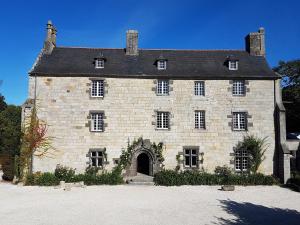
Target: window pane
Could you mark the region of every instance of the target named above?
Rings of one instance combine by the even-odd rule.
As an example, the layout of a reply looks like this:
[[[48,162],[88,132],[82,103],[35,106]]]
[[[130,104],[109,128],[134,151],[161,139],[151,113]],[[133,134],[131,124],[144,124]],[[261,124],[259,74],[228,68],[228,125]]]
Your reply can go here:
[[[103,165],[103,159],[102,158],[98,158],[98,165],[97,166],[99,167]]]
[[[91,129],[93,131],[103,131],[103,113],[92,113],[91,116],[92,121],[90,122],[92,122],[91,125],[92,126]]]
[[[243,80],[234,80],[233,83],[233,90],[232,88],[233,92],[232,91],[233,95],[244,95],[245,93],[245,84]]]
[[[97,156],[97,152],[91,152],[92,157],[96,157]]]
[[[185,149],[185,154],[190,155],[190,150],[189,149]]]
[[[197,157],[196,156],[192,156],[192,166],[196,167],[195,166],[197,165]]]
[[[92,162],[92,166],[97,166],[96,162],[96,158],[92,158],[91,160]]]
[[[205,111],[196,111],[195,114],[195,128],[198,129],[205,129]]]
[[[185,156],[185,164],[186,166],[190,166],[190,156]]]
[[[169,93],[169,81],[167,80],[158,80],[157,83],[158,81],[157,86],[157,94],[164,95],[170,94]]]

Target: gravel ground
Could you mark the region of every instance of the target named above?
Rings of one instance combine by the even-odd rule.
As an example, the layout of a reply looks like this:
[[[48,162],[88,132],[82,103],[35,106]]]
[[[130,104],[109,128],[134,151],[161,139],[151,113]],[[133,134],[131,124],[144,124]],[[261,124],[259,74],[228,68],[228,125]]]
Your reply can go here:
[[[242,187],[238,186],[234,192],[226,192],[220,191],[218,186],[192,186],[170,187],[148,186],[91,186],[84,188],[74,188],[70,191],[65,191],[51,187],[22,187],[0,182],[0,225],[90,225],[103,224],[108,225],[112,224],[145,225],[171,225],[224,224],[250,224],[285,225],[300,224],[300,193],[275,186],[271,187],[264,186],[250,187]]]

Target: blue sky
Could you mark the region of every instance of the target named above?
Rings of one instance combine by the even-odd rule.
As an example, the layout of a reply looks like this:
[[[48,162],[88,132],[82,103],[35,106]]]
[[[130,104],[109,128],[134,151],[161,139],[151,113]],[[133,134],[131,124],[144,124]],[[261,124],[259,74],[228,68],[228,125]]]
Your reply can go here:
[[[58,30],[57,43],[60,46],[109,47],[125,47],[125,30],[130,29],[137,29],[139,33],[139,48],[201,49],[244,49],[244,36],[250,32],[257,31],[261,25],[266,29],[266,43],[267,59],[271,67],[276,65],[279,60],[290,60],[300,58],[300,0],[271,1],[255,0],[247,1],[237,0],[225,1],[211,0],[159,1],[155,0],[143,1],[134,0],[110,1],[106,0],[90,1],[58,0],[45,1],[41,0],[37,1],[23,1],[2,1],[0,11],[0,25],[1,29],[0,42],[1,47],[0,56],[0,78],[3,82],[0,87],[0,91],[8,103],[20,105],[24,102],[27,96],[28,83],[28,73],[43,44],[45,36],[45,25],[48,19],[52,20]]]

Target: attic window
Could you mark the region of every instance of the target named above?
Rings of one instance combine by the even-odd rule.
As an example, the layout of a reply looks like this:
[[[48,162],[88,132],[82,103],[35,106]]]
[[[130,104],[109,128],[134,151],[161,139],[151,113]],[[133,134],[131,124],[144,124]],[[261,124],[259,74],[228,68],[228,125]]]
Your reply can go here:
[[[96,69],[103,68],[104,68],[104,59],[96,59],[95,62],[95,67]]]
[[[235,61],[229,60],[228,63],[229,70],[238,70],[238,61],[234,60]]]
[[[157,69],[160,70],[166,70],[167,64],[166,60],[158,60],[157,63]]]

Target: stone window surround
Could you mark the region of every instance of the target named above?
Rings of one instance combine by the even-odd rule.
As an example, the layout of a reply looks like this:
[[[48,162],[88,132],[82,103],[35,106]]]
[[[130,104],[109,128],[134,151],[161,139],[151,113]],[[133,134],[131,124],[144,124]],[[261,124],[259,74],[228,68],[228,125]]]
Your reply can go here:
[[[89,131],[92,133],[100,133],[105,132],[105,128],[107,127],[107,123],[105,123],[105,119],[107,118],[104,111],[102,110],[90,110],[88,116],[87,115],[88,123],[86,123],[86,127],[89,127]],[[101,113],[102,115],[103,124],[102,127],[102,131],[94,131],[90,128],[93,128],[91,127],[92,125],[92,121],[91,114],[93,114],[94,113]]]
[[[173,91],[173,86],[172,88],[173,82],[173,80],[169,79],[154,79],[153,82],[155,85],[156,86],[152,87],[152,91],[154,91],[157,96],[168,96],[171,94],[169,93]],[[161,81],[159,80],[168,81],[168,93],[166,94],[162,94],[158,93],[158,81]]]
[[[95,79],[91,80],[91,82],[90,97],[93,98],[103,98],[104,96],[104,80],[100,79],[96,80],[97,79]]]
[[[243,110],[235,109],[237,110],[232,110],[230,115],[227,115],[227,118],[232,120],[231,121],[227,123],[231,128],[232,131],[237,132],[245,132],[249,131],[249,127],[253,127],[253,123],[250,121],[248,121],[252,119],[252,114],[251,116],[247,110]],[[246,129],[244,130],[237,130],[233,128],[233,113],[245,113],[246,115]]]
[[[249,155],[247,151],[248,150],[236,149],[234,153],[235,156],[234,161],[234,167],[235,171],[239,173],[242,172],[248,172],[249,170]],[[237,166],[239,167],[241,168],[237,168]]]
[[[89,165],[93,167],[96,167],[103,168],[105,163],[104,153],[104,149],[106,148],[90,148],[88,153],[87,156],[89,158],[88,165]],[[95,166],[93,166],[93,163],[92,160],[94,158],[97,165]],[[93,151],[94,152],[96,152],[96,156],[92,156]],[[99,165],[99,159],[101,159],[101,165]],[[101,156],[99,156],[99,152],[101,152]]]
[[[200,147],[198,146],[183,146],[183,153],[182,151],[183,159],[183,168],[185,169],[189,169],[193,170],[194,169],[199,169],[199,165],[201,162],[201,160],[199,160],[199,156],[201,155],[200,152]],[[187,149],[192,150],[196,150],[196,165],[195,167],[191,166],[186,166],[185,159],[186,153],[185,155],[185,150],[189,150]],[[191,160],[190,162],[191,164],[192,159],[193,158],[189,159]],[[191,153],[190,156],[191,157]]]
[[[228,92],[232,93],[231,94],[231,96],[236,97],[245,97],[246,95],[246,93],[250,92],[249,84],[250,84],[249,80],[237,79],[233,79],[235,80],[229,80],[230,87],[227,88]],[[233,94],[233,85],[234,81],[244,81],[244,94],[240,95],[237,95]]]
[[[104,99],[104,98],[108,93],[108,83],[106,79],[101,77],[89,77],[91,78],[87,78],[91,81],[87,83],[86,82],[86,86],[89,88],[85,91],[89,94],[89,98],[90,100],[99,99]],[[103,96],[96,96],[98,97],[91,96],[92,90],[91,91],[92,87],[92,81],[94,80],[103,80]]]
[[[171,126],[173,126],[172,117],[173,119],[173,114],[172,114],[170,109],[163,109],[159,108],[159,109],[154,110],[154,114],[152,115],[153,121],[152,119],[152,124],[155,128],[154,129],[158,131],[167,131],[171,130]],[[157,128],[157,113],[159,112],[166,112],[168,113],[168,117],[169,121],[168,128]]]

